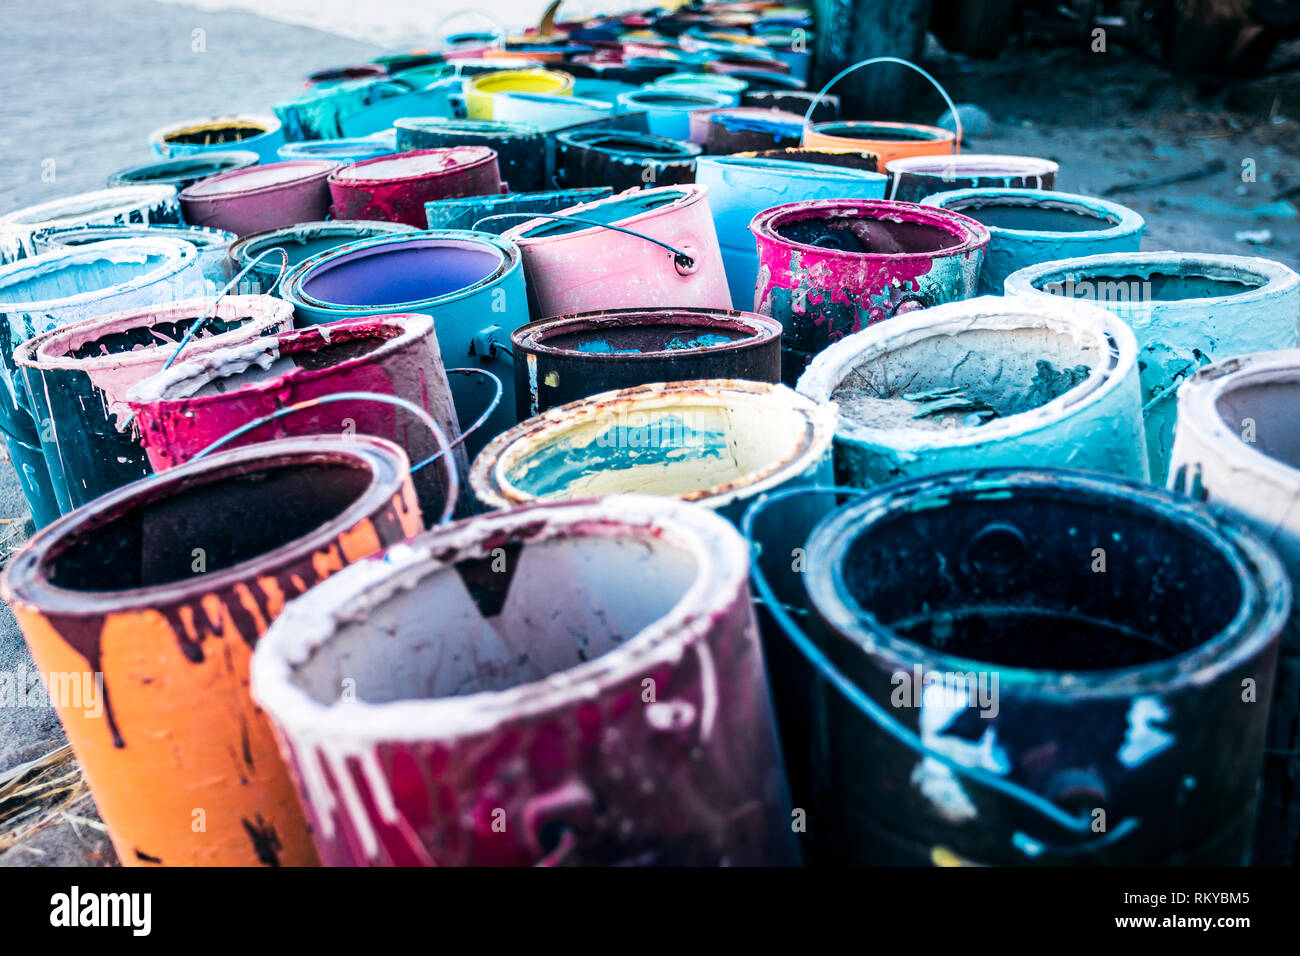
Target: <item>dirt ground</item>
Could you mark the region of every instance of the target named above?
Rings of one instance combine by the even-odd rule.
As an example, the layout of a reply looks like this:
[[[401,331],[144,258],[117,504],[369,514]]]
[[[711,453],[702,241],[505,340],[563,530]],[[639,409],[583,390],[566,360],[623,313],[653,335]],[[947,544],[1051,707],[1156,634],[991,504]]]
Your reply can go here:
[[[928,63],[958,103],[975,103],[991,116],[990,130],[967,137],[970,151],[1044,156],[1061,164],[1057,189],[1114,198],[1147,218],[1143,248],[1262,255],[1296,267],[1300,254],[1300,74],[1246,81],[1205,99],[1158,67],[1118,48],[1095,54],[1085,48],[1027,48],[1013,41],[995,63],[976,62],[938,52]],[[166,122],[226,111],[266,112],[270,103],[301,88],[303,75],[320,67],[370,59],[381,47],[240,12],[211,12],[142,0],[89,5],[78,0],[0,0],[0,151],[0,212],[102,186],[109,171],[148,159],[147,134]],[[87,798],[13,849],[0,849],[0,865],[109,865],[117,862]],[[65,742],[53,710],[0,706],[0,771],[49,752]],[[20,545],[27,513],[10,468],[0,466],[0,559]],[[35,668],[7,607],[0,607],[0,673]],[[908,117],[934,120],[943,111],[940,99],[926,94],[915,99]],[[54,159],[54,182],[42,181],[43,162]],[[9,829],[0,800],[0,834]],[[203,51],[194,50],[200,29]]]

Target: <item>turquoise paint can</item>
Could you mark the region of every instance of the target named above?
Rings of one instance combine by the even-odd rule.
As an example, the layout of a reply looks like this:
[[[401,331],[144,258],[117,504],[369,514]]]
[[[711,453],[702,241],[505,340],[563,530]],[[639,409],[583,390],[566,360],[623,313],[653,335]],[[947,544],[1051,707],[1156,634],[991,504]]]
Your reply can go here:
[[[657,80],[647,88],[692,93],[702,91],[710,93],[721,93],[730,97],[730,101],[726,105],[731,106],[738,105],[748,85],[744,79],[735,78],[725,74],[699,73],[674,73]]]
[[[1176,396],[1183,381],[1207,364],[1247,353],[1296,347],[1300,312],[1300,275],[1287,266],[1267,259],[1237,256],[1167,252],[1099,254],[1033,265],[1006,277],[1007,295],[1056,296],[1100,306],[1120,316],[1134,331],[1138,344],[1144,420],[1151,482],[1162,484],[1166,481],[1177,415]]]
[[[630,110],[645,112],[650,134],[674,140],[687,141],[690,135],[689,122],[690,113],[694,111],[734,105],[738,99],[729,94],[707,90],[682,91],[647,88],[619,97],[620,103]]]
[[[257,153],[262,163],[275,162],[278,148],[285,143],[285,132],[279,119],[273,116],[242,114],[230,114],[186,121],[161,127],[149,135],[149,145],[155,153],[166,158],[176,158],[209,152],[250,151]]]
[[[517,91],[494,94],[493,103],[493,121],[529,123],[547,132],[575,125],[604,119],[615,114],[616,110],[613,103],[574,96]]]
[[[578,77],[574,81],[573,96],[603,101],[611,104],[612,113],[627,112],[627,107],[618,101],[622,94],[634,92],[641,87],[611,79]]]
[[[198,252],[200,268],[206,278],[218,285],[223,285],[233,276],[230,267],[230,248],[237,238],[233,232],[205,227],[171,224],[129,225],[89,226],[54,230],[45,233],[35,240],[38,254],[58,248],[83,245],[102,241],[147,238],[166,238],[182,240],[195,246]]]
[[[898,480],[968,468],[1015,467],[1061,467],[1100,472],[1145,481],[1148,477],[1135,336],[1120,319],[1103,309],[1067,302],[1036,302],[1014,297],[982,297],[919,310],[900,321],[879,323],[836,342],[817,355],[799,380],[798,391],[814,401],[835,403],[838,413],[834,453],[837,485],[868,488]]]
[[[173,186],[156,184],[110,188],[67,196],[19,209],[0,216],[0,266],[39,253],[38,244],[42,236],[52,231],[90,226],[177,224],[182,222],[177,190]]]
[[[518,217],[481,222],[487,217],[515,213],[540,213],[553,212],[583,203],[609,198],[614,191],[607,186],[563,190],[511,193],[502,195],[465,197],[433,201],[425,204],[426,215],[429,229],[447,229],[470,230],[499,235],[518,225],[522,220]]]
[[[517,191],[536,191],[546,189],[550,184],[547,179],[547,136],[539,127],[530,123],[506,123],[495,120],[476,120],[435,117],[406,117],[395,121],[398,151],[438,149],[466,145],[486,146],[496,151],[501,176],[510,189]]]
[[[985,224],[991,236],[980,278],[980,294],[1000,294],[1006,277],[1021,268],[1038,263],[1081,256],[1138,251],[1145,222],[1138,213],[1120,204],[1097,198],[1061,192],[1015,188],[973,188],[939,192],[921,200],[921,204],[958,212]]]
[[[760,211],[782,203],[818,199],[878,199],[883,196],[887,180],[885,175],[869,171],[755,157],[707,156],[697,159],[696,182],[708,188],[709,203],[720,244],[732,302],[738,307],[749,308],[754,301],[758,267],[756,243],[748,225]]]
[[[323,159],[347,164],[390,154],[397,151],[395,131],[391,127],[378,133],[368,136],[306,141],[284,144],[277,152],[278,160],[283,161],[310,159]]]

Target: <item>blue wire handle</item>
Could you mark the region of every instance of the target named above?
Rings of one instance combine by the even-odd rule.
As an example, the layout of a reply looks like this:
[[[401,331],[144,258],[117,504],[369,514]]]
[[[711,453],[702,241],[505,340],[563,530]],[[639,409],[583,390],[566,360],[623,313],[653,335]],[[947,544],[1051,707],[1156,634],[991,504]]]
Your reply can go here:
[[[1092,834],[1091,815],[1073,816],[1033,791],[983,768],[969,766],[926,746],[919,735],[894,719],[853,681],[843,674],[822,650],[806,636],[772,589],[763,573],[758,558],[763,546],[754,538],[754,524],[759,514],[772,504],[797,495],[818,494],[861,498],[870,493],[863,489],[834,486],[803,486],[762,495],[744,514],[740,528],[751,544],[751,569],[754,586],[764,604],[777,620],[785,634],[823,677],[891,737],[923,756],[938,761],[962,776],[1017,801],[1072,833]],[[1136,827],[1140,821],[1130,817],[1101,837],[1108,843],[1116,841]],[[1013,840],[1018,849],[1030,856],[1040,853],[1043,845],[1017,832]],[[1062,852],[1079,851],[1085,847],[1064,848]]]
[[[569,222],[574,222],[589,226],[609,229],[644,240],[662,247],[673,254],[675,264],[683,268],[689,268],[695,264],[694,258],[670,245],[654,238],[631,230],[598,221],[572,216],[538,213],[519,212],[498,214],[481,218],[473,223],[471,231],[476,230],[481,223],[496,219],[521,217],[527,219],[541,218]]]

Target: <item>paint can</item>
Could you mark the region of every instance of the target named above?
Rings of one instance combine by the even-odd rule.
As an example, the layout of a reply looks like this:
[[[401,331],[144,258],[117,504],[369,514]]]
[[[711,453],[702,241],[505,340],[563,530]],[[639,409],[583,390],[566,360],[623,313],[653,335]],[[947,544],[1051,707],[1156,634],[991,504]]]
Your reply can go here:
[[[739,152],[734,155],[740,158],[760,158],[823,166],[828,166],[876,172],[880,171],[879,157],[872,153],[863,151],[832,149],[784,148],[778,149]]]
[[[199,267],[205,277],[217,285],[223,285],[231,278],[229,254],[231,245],[238,237],[228,231],[197,226],[167,224],[143,225],[87,226],[53,230],[42,234],[34,241],[39,254],[55,249],[112,240],[150,238],[166,238],[182,240],[194,246],[198,253]]]
[[[745,541],[726,522],[704,510],[659,498],[620,496],[599,501],[518,509],[436,529],[340,575],[290,607],[260,642],[252,664],[252,693],[268,715],[299,787],[322,861],[328,865],[778,865],[798,862],[748,583]],[[337,676],[354,672],[357,652],[366,658],[355,697],[340,697]],[[504,559],[507,574],[492,574],[492,562]]]
[[[614,114],[616,110],[614,103],[570,95],[517,92],[504,92],[495,95],[493,101],[493,116],[495,121],[523,123],[532,123],[545,131],[549,131],[605,118]]]
[[[260,161],[260,156],[255,152],[243,150],[205,152],[173,159],[164,159],[122,168],[109,175],[107,182],[108,187],[121,187],[141,185],[162,185],[171,186],[178,191],[199,180],[217,174],[254,165]]]
[[[742,379],[775,383],[780,381],[780,326],[774,320],[751,313],[709,309],[643,308],[611,310],[558,317],[521,326],[510,336],[515,363],[517,412],[521,421],[557,405],[566,404],[598,393],[651,383],[703,379]]]
[[[914,123],[873,121],[835,121],[813,124],[806,129],[803,141],[804,147],[868,151],[878,155],[885,166],[894,160],[916,156],[931,156],[957,154],[959,146],[954,132],[937,127]]]
[[[20,393],[30,405],[60,511],[65,513],[112,490],[151,473],[139,430],[133,425],[126,397],[131,385],[161,370],[178,351],[178,344],[197,318],[212,313],[187,347],[196,351],[233,345],[292,327],[292,307],[270,296],[226,296],[217,301],[210,297],[129,308],[50,329],[14,348],[13,360],[24,383]]]
[[[658,89],[651,87],[619,96],[619,101],[628,111],[645,111],[651,134],[669,139],[684,141],[689,140],[690,128],[690,114],[697,110],[733,106],[736,98],[730,94],[705,90],[683,91]]]
[[[251,266],[241,283],[241,291],[270,294],[288,269],[323,252],[362,239],[384,235],[409,233],[416,230],[403,224],[368,220],[333,220],[301,223],[250,235],[238,240],[231,245],[229,254],[235,273]],[[288,264],[282,270],[278,258],[253,262],[266,251],[275,248],[285,249]]]
[[[561,187],[572,188],[607,185],[616,192],[658,185],[684,184],[694,182],[697,158],[703,150],[697,145],[639,132],[608,129],[589,129],[555,134],[556,154],[556,180]]]
[[[339,164],[322,160],[301,160],[265,164],[213,176],[185,188],[180,195],[181,207],[186,221],[192,224],[225,229],[242,236],[299,223],[323,219],[329,210],[330,191],[327,181]]]
[[[731,310],[731,303],[720,249],[704,187],[689,185],[648,189],[581,204],[554,215],[571,219],[538,219],[523,223],[503,235],[519,244],[527,274],[530,312],[534,319],[607,309],[653,306],[683,306]]]
[[[286,140],[280,120],[273,116],[263,115],[231,114],[187,121],[162,127],[149,135],[149,144],[153,151],[160,156],[173,159],[208,152],[251,151],[258,154],[262,163],[275,163],[277,150]]]
[[[505,218],[482,221],[490,216],[524,212],[537,213],[553,212],[579,204],[609,197],[613,191],[607,186],[564,190],[515,193],[493,196],[484,196],[447,199],[426,203],[425,212],[429,229],[475,230],[499,235],[518,223],[518,218]]]
[[[444,118],[400,118],[395,124],[398,150],[402,152],[459,146],[488,146],[497,153],[500,174],[512,191],[534,191],[547,189],[550,185],[546,177],[546,162],[538,162],[547,152],[546,136],[537,126],[530,124]]]
[[[1154,484],[1165,484],[1177,412],[1175,397],[1181,382],[1204,365],[1250,352],[1291,348],[1297,345],[1297,317],[1300,313],[1300,275],[1283,264],[1261,258],[1167,252],[1113,253],[1043,263],[1022,269],[1006,278],[1006,294],[1055,295],[1090,301],[1113,312],[1130,325],[1137,337],[1150,477]]]
[[[1296,449],[1300,387],[1300,349],[1253,353],[1220,361],[1192,375],[1179,389],[1177,426],[1171,456],[1169,488],[1203,501],[1210,509],[1246,524],[1278,553],[1294,589],[1300,585],[1300,523],[1294,513],[1294,502],[1300,499],[1300,457]],[[1294,783],[1300,776],[1297,727],[1300,722],[1300,613],[1294,608],[1280,647],[1261,784],[1261,799],[1252,864],[1268,866],[1293,866],[1300,857],[1300,803]]]
[[[693,92],[701,90],[707,92],[729,94],[732,98],[729,105],[738,105],[742,96],[748,85],[747,81],[743,78],[719,74],[681,72],[666,75],[652,82],[651,88],[684,92]]]
[[[708,189],[709,202],[718,236],[733,304],[750,305],[753,301],[758,273],[758,259],[754,236],[749,230],[750,221],[763,210],[779,202],[835,198],[881,199],[884,193],[887,177],[878,173],[855,169],[749,156],[707,156],[697,162],[696,182]]]
[[[392,128],[377,135],[288,143],[277,150],[277,158],[281,161],[320,159],[346,164],[388,155],[396,152],[396,138]]]
[[[49,231],[93,225],[129,225],[177,224],[182,221],[176,190],[163,184],[106,189],[69,196],[27,207],[0,216],[0,266],[38,253],[35,242]]]
[[[753,93],[775,93],[806,92],[807,86],[805,82],[797,77],[762,71],[734,71],[727,74],[704,74],[716,79],[724,78],[743,81],[747,84],[741,100],[743,105],[749,105],[744,102],[747,96]],[[814,115],[813,120],[818,121],[835,118],[835,115],[821,116]],[[802,115],[806,114],[809,103],[805,102],[801,108],[795,111]],[[824,98],[838,102],[834,96]]]
[[[116,491],[65,517],[37,535],[7,566],[0,587],[41,670],[95,681],[95,709],[56,702],[59,715],[121,861],[127,865],[194,866],[309,865],[317,862],[308,827],[265,717],[247,693],[251,649],[285,603],[337,570],[420,530],[420,515],[407,474],[408,461],[399,448],[376,438],[330,439],[312,438],[279,441],[207,457]]]
[[[845,335],[902,313],[974,296],[989,231],[978,222],[950,211],[882,200],[819,200],[778,205],[757,214],[750,225],[759,251],[754,311],[777,318],[783,326],[783,378],[788,383],[795,383],[813,356]]]
[[[343,220],[377,220],[402,223],[421,230],[426,224],[424,203],[438,199],[480,195],[500,194],[504,191],[496,154],[492,149],[481,146],[459,146],[450,148],[406,152],[364,161],[335,169],[329,178],[328,187],[332,202],[329,212],[333,218]]]
[[[893,160],[888,165],[887,171],[891,178],[889,198],[900,201],[919,202],[933,194],[958,190],[1021,189],[1050,190],[1054,188],[1059,165],[1051,160],[1027,156],[966,153],[941,157],[931,156],[915,156]]]
[[[388,394],[412,403],[431,415],[448,441],[454,444],[461,434],[430,316],[419,314],[396,314],[354,319],[292,331],[279,330],[222,348],[207,348],[135,383],[126,398],[150,466],[157,472],[178,466],[241,426],[300,403],[339,393]],[[235,447],[287,436],[367,434],[387,439],[402,447],[414,466],[440,450],[430,430],[395,406],[359,398],[300,408],[240,437]],[[435,469],[413,470],[412,476],[423,514],[435,517],[442,512],[448,495]],[[459,447],[453,457],[461,475],[468,472],[468,458]]]
[[[376,63],[365,63],[353,65],[327,68],[310,73],[306,79],[307,86],[322,86],[359,80],[375,79],[387,76],[388,72],[386,68]]]
[[[1253,535],[1194,504],[1142,483],[1066,470],[959,471],[897,483],[863,494],[845,490],[849,504],[816,514],[833,499],[826,489],[773,496],[747,513],[744,527],[756,545],[754,577],[761,603],[779,629],[767,632],[765,647],[786,748],[809,756],[790,775],[795,804],[808,796],[808,860],[821,864],[1046,865],[1241,865],[1248,850],[1266,722],[1265,708],[1241,705],[1243,679],[1271,691],[1279,632],[1290,606],[1291,591],[1276,557]],[[791,547],[807,557],[792,570]]]
[[[450,230],[421,232],[406,236],[384,236],[355,242],[320,254],[292,268],[281,284],[281,295],[294,306],[298,325],[335,322],[340,319],[412,311],[432,316],[442,360],[447,368],[479,368],[492,372],[503,383],[499,403],[485,423],[466,438],[465,447],[471,458],[494,436],[515,423],[514,377],[509,344],[510,332],[528,321],[527,295],[520,251],[510,240],[482,233]],[[481,376],[453,375],[451,389],[459,422],[473,423],[491,403],[495,390]]]
[[[537,69],[500,70],[471,77],[463,86],[466,112],[470,120],[494,120],[495,94],[508,92],[544,93],[554,95],[572,95],[574,78],[571,74],[559,70]]]
[[[788,485],[816,484],[830,480],[834,411],[775,383],[715,379],[648,384],[599,394],[547,410],[495,438],[473,462],[469,482],[477,499],[491,509],[545,501],[572,500],[609,494],[650,493],[695,502],[738,522],[746,504],[761,495]]]
[[[708,118],[704,135],[706,152],[713,155],[722,155],[751,150],[763,150],[798,146],[804,127],[802,116],[750,107],[741,107],[716,112]],[[700,114],[692,114],[692,120]]]
[[[451,116],[460,87],[459,79],[450,78],[428,82],[391,77],[377,80],[348,82],[322,88],[314,88],[291,99],[274,104],[273,110],[283,123],[286,139],[290,142],[366,137],[382,133],[392,127],[397,119],[410,116]]]
[[[742,97],[741,105],[784,110],[808,117],[809,121],[814,124],[835,121],[840,117],[840,99],[835,96],[819,96],[815,93],[800,91],[764,90],[754,89],[752,81],[749,88]]]
[[[1118,203],[1076,194],[1012,188],[957,189],[927,196],[921,204],[958,212],[984,224],[991,234],[980,279],[980,293],[1001,294],[1008,275],[1028,266],[1062,259],[1107,253],[1137,253],[1145,224],[1142,215]]]
[[[793,142],[782,142],[780,147],[797,146],[802,133],[802,117],[790,113],[753,107],[733,106],[701,109],[691,112],[688,117],[688,141],[704,147],[708,143],[711,135],[717,136],[712,129],[713,122],[719,117],[749,118],[755,122],[753,130],[767,130],[767,138],[762,145],[744,146],[745,149],[777,148],[772,141],[778,136]],[[742,132],[750,127],[737,124],[735,129]],[[795,128],[794,132],[789,131],[791,127]]]
[[[839,340],[817,355],[799,380],[798,391],[818,403],[834,402],[839,409],[834,448],[836,484],[866,489],[895,480],[968,468],[1011,467],[1073,468],[1144,480],[1148,477],[1135,338],[1128,326],[1106,310],[1073,303],[1028,303],[1021,297],[982,297],[936,306],[909,316],[906,322],[884,322]]]

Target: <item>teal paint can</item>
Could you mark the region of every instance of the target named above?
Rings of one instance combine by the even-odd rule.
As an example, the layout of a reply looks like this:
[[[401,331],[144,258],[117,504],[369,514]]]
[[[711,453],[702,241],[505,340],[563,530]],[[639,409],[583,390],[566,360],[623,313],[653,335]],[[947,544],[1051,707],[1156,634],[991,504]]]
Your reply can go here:
[[[561,190],[511,193],[502,195],[466,197],[432,201],[425,204],[426,215],[429,229],[451,229],[479,231],[499,235],[519,224],[523,220],[516,216],[484,222],[485,217],[515,213],[540,213],[553,212],[586,202],[592,202],[610,197],[614,190],[606,186]]]

